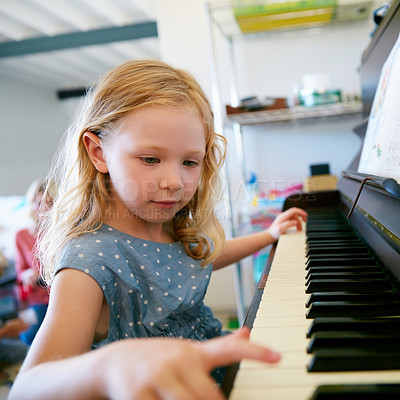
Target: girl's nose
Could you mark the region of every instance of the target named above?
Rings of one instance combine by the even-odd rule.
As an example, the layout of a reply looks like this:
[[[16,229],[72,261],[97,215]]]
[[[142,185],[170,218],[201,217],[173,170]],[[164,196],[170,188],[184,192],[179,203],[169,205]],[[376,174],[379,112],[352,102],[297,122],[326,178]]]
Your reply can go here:
[[[179,190],[183,188],[183,184],[182,179],[179,172],[179,169],[175,167],[176,168],[172,167],[165,171],[166,172],[160,180],[160,188],[163,189],[167,189],[175,191]]]

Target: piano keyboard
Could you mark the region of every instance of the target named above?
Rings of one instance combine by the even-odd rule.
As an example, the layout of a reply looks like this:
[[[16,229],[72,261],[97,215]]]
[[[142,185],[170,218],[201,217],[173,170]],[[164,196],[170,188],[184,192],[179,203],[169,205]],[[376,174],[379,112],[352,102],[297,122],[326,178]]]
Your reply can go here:
[[[280,237],[251,333],[251,340],[281,352],[282,358],[278,364],[270,365],[248,360],[242,361],[229,396],[229,400],[253,400],[366,399],[400,399],[400,307],[399,294],[369,250],[343,217],[335,212],[324,214],[323,221],[317,211],[317,216],[310,212],[306,230],[290,232]]]

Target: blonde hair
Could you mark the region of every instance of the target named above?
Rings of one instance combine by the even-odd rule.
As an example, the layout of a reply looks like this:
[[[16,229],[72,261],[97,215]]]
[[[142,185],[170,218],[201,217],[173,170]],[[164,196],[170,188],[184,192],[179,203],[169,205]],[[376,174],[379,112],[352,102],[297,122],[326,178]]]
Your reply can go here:
[[[224,161],[226,143],[225,138],[215,132],[211,107],[204,93],[194,78],[187,72],[179,70],[159,61],[142,60],[127,62],[113,69],[86,95],[73,124],[67,132],[65,141],[55,161],[49,178],[57,183],[58,191],[52,207],[47,216],[43,221],[39,235],[39,256],[43,269],[42,274],[47,283],[51,284],[56,265],[66,244],[72,239],[86,232],[97,229],[101,226],[102,218],[110,202],[109,175],[97,171],[90,159],[85,148],[82,137],[86,131],[96,133],[102,142],[112,136],[126,117],[134,111],[146,106],[183,106],[194,110],[204,125],[206,137],[206,150],[200,183],[192,199],[173,219],[173,227],[176,239],[183,243],[188,254],[197,259],[202,259],[203,266],[213,261],[221,251],[225,239],[223,230],[214,212],[215,205],[218,200],[221,187],[219,177],[219,171]],[[213,242],[213,249],[210,242],[210,238]]]

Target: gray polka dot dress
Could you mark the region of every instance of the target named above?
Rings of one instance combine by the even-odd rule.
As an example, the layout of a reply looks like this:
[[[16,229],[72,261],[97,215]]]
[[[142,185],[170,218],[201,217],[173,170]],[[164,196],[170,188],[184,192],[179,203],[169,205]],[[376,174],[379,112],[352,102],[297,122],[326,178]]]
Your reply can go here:
[[[212,271],[212,264],[201,268],[200,262],[188,256],[180,242],[168,243],[159,243],[136,238],[103,224],[98,231],[83,234],[69,243],[64,250],[56,271],[66,268],[78,269],[91,276],[101,288],[109,307],[110,313],[109,329],[107,338],[93,345],[94,348],[125,338],[163,336],[204,340],[221,335],[222,324],[214,317],[210,308],[204,305],[203,301]]]

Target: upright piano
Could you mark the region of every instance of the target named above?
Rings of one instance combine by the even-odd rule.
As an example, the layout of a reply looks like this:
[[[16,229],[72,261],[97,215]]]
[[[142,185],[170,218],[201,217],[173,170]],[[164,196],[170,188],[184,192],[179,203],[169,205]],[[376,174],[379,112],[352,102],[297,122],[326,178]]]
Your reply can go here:
[[[281,400],[372,399],[377,400],[400,399],[400,199],[399,192],[387,190],[379,179],[364,187],[351,217],[346,218],[357,197],[362,176],[356,173],[344,173],[336,191],[297,194],[286,199],[284,209],[296,206],[308,210],[308,220],[303,230],[282,235],[270,254],[265,271],[246,316],[245,325],[251,328],[251,340],[281,352],[283,358],[278,364],[269,365],[247,360],[229,368],[222,389],[230,400]],[[365,121],[354,130],[363,138],[382,67],[399,35],[400,29],[400,0],[393,0],[388,12],[376,30],[363,56],[360,70]],[[348,168],[352,171],[357,171],[359,154]]]

